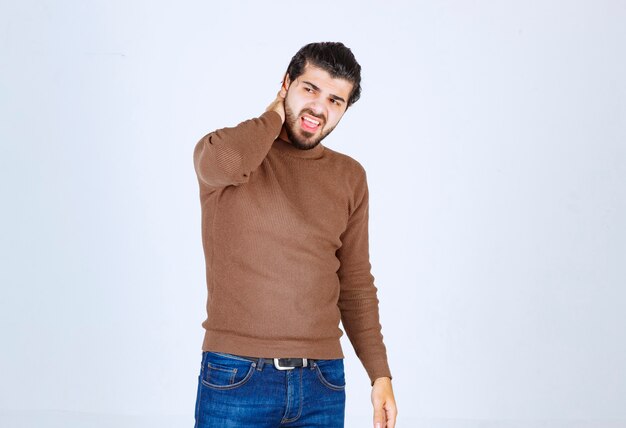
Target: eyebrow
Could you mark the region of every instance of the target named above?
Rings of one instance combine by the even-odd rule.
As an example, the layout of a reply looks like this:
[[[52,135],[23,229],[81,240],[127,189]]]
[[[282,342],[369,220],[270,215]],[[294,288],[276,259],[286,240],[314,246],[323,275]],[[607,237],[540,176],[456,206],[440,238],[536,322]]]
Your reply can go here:
[[[308,81],[303,81],[303,83],[310,85],[314,90],[319,91],[320,91],[320,88],[314,84]],[[330,97],[338,101],[344,102],[345,104],[345,100],[343,98],[333,94],[330,94]]]

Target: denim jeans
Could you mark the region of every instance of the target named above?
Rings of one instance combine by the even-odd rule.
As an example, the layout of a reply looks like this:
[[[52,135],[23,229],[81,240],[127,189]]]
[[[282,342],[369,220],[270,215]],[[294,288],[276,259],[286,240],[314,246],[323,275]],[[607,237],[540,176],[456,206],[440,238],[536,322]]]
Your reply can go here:
[[[309,427],[343,428],[345,412],[345,381],[343,359],[316,360],[310,361],[308,367],[298,367],[287,370],[279,370],[272,364],[265,363],[263,358],[249,359],[232,354],[203,351],[197,393],[195,413],[195,428],[248,428]]]

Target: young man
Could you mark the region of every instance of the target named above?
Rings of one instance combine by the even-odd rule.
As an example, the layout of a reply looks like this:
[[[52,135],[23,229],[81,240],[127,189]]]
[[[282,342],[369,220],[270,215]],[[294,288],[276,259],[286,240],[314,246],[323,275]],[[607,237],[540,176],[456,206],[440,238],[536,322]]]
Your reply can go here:
[[[339,42],[306,44],[292,59],[275,100],[260,117],[209,133],[196,144],[193,161],[199,184],[208,293],[204,340],[196,403],[196,427],[344,427],[345,383],[339,324],[340,320],[371,381],[375,428],[394,427],[397,412],[379,317],[377,291],[370,270],[368,239],[368,190],[365,169],[355,160],[320,143],[336,126],[349,106],[360,98],[360,66],[349,49]]]

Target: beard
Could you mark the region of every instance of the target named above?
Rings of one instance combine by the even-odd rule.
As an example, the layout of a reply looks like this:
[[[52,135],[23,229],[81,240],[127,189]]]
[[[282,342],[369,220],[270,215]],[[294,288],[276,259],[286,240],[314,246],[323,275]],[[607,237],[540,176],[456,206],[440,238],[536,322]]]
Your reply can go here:
[[[322,116],[315,114],[312,110],[305,108],[297,116],[285,101],[284,107],[285,109],[285,129],[288,137],[293,146],[301,150],[309,150],[315,147],[328,135],[332,132],[335,127],[325,130],[322,127],[322,131],[319,136],[320,137],[314,138],[315,134],[302,130],[300,126],[300,116],[305,113],[317,118],[320,119],[321,124],[326,124],[326,119]]]

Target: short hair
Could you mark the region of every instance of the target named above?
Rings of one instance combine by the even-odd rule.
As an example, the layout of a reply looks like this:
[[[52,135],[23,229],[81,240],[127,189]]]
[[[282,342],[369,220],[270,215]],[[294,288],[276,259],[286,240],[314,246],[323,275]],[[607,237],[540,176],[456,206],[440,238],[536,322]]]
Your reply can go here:
[[[360,98],[361,92],[361,67],[350,49],[340,42],[319,42],[305,45],[295,54],[288,65],[287,72],[292,82],[294,80],[304,73],[305,65],[309,63],[326,71],[334,78],[342,78],[348,80],[353,84],[353,88],[347,102],[347,108]]]

